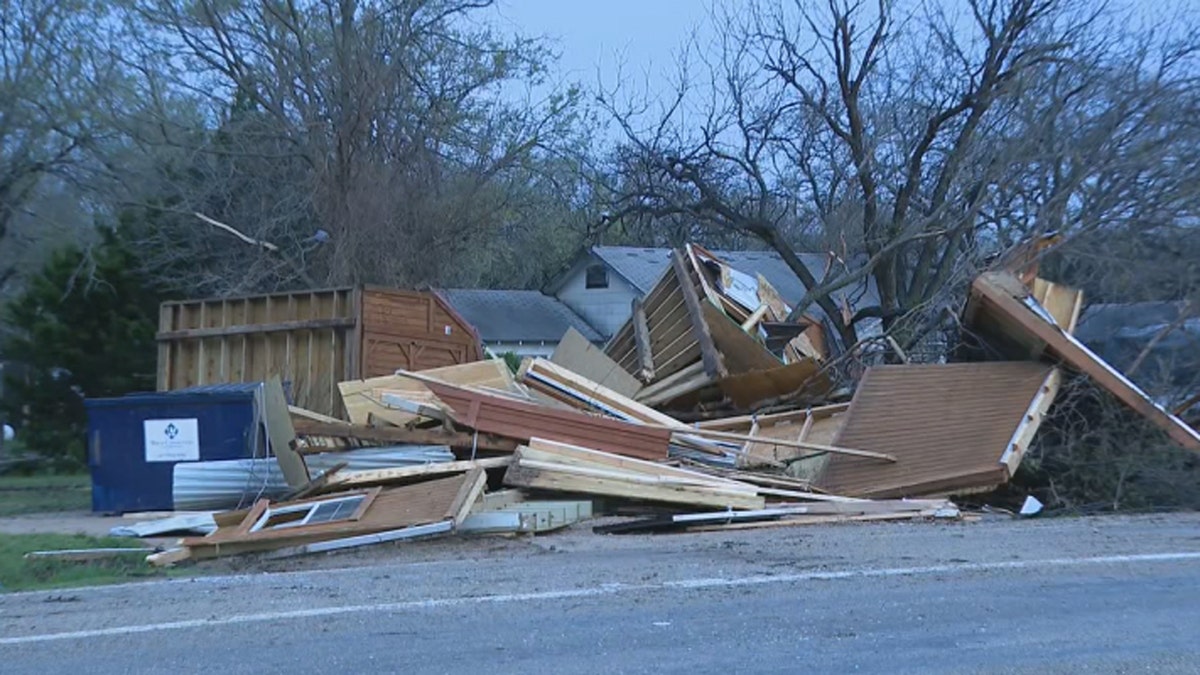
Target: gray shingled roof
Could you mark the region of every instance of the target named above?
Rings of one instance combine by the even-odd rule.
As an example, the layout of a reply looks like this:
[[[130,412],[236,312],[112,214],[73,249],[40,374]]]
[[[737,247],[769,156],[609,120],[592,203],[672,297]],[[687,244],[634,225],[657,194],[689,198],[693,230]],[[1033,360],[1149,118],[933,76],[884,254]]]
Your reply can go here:
[[[591,252],[646,295],[670,264],[671,248],[646,248],[611,246],[593,246]],[[790,303],[798,302],[804,295],[806,290],[803,284],[775,251],[725,251],[715,250],[711,252],[737,270],[749,274],[760,274]],[[876,304],[878,296],[873,285],[868,282],[858,284],[834,294],[837,298],[848,297],[854,306]],[[824,277],[826,260],[824,254],[798,253],[800,258],[818,280]]]
[[[1160,337],[1160,333],[1178,319],[1184,304],[1177,302],[1142,302],[1123,304],[1095,304],[1088,306],[1081,317],[1075,335],[1115,367],[1123,371],[1131,367],[1143,350],[1153,343],[1150,353],[1133,379],[1144,386],[1155,390],[1167,382],[1193,389],[1200,380],[1200,318],[1189,318],[1179,323],[1171,332]]]
[[[600,342],[603,337],[580,316],[556,298],[537,291],[526,290],[449,289],[441,292],[454,309],[475,327],[484,342],[548,341],[557,343],[569,328],[575,328],[591,342]]]

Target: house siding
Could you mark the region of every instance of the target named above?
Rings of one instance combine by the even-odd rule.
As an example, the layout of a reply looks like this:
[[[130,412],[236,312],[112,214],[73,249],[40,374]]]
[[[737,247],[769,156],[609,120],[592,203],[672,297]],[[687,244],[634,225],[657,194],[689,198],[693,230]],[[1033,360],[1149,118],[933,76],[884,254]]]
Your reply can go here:
[[[608,266],[608,288],[586,288],[586,271],[589,265],[604,264],[597,259],[593,258],[582,262],[573,268],[556,294],[557,298],[582,317],[606,338],[614,334],[630,316],[633,299],[640,296],[640,292]]]

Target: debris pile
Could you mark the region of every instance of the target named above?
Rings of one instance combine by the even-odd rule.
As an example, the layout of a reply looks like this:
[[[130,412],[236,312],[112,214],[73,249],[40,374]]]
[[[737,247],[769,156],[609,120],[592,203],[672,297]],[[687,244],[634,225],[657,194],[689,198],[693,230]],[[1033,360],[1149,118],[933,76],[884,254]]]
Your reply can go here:
[[[1008,272],[986,273],[974,282],[962,321],[974,340],[947,363],[880,365],[866,368],[851,399],[838,401],[825,367],[832,341],[813,317],[789,322],[791,310],[765,280],[740,273],[698,246],[675,251],[670,268],[604,350],[568,333],[551,358],[526,359],[515,374],[499,359],[339,383],[347,421],[288,405],[278,377],[264,383],[261,414],[273,457],[229,463],[197,462],[176,474],[176,490],[186,490],[192,505],[229,502],[238,509],[127,529],[136,534],[182,529],[197,532],[172,549],[150,556],[155,565],[246,553],[280,557],[454,533],[541,533],[604,514],[635,517],[594,527],[600,533],[727,529],[835,522],[960,517],[948,496],[994,489],[1011,479],[1056,395],[1064,368],[1084,373],[1161,427],[1183,446],[1200,450],[1200,436],[1071,336],[1081,303],[1079,292],[1036,279],[1029,285]],[[707,418],[689,424],[682,415],[699,411]]]

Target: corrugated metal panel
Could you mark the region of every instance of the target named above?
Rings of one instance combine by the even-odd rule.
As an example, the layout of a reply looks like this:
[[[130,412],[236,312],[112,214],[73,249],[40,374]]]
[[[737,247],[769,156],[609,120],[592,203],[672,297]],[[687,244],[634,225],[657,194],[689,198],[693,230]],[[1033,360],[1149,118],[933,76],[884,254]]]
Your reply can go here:
[[[455,457],[447,446],[391,446],[393,447],[364,448],[348,452],[332,453],[324,453],[306,456],[305,462],[311,472],[315,473],[327,470],[338,463],[347,462],[346,471],[362,471],[394,467],[454,461]]]
[[[834,445],[891,454],[898,459],[893,463],[840,455],[834,457],[819,483],[822,488],[837,494],[874,497],[903,496],[995,486],[1008,478],[1000,459],[1015,431],[1050,372],[1052,366],[1031,362],[981,363],[884,366],[868,369],[856,392]]]
[[[233,509],[249,505],[259,498],[275,499],[287,493],[289,489],[275,458],[183,463],[177,464],[174,472],[173,497],[175,510],[200,510]],[[381,448],[370,448],[341,453],[324,453],[305,457],[306,464],[314,475],[342,462],[348,463],[344,471],[361,471],[392,467],[454,461],[454,454],[445,446],[398,446]]]

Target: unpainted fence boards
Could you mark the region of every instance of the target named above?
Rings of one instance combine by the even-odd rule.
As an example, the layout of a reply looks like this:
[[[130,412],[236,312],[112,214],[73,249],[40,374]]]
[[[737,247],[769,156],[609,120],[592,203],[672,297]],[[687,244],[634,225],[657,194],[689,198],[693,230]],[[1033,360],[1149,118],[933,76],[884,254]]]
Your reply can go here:
[[[398,369],[423,370],[479,360],[483,356],[475,331],[435,293],[367,287],[304,291],[235,298],[224,298],[164,303],[160,309],[157,389],[170,390],[217,383],[265,380],[276,374],[287,384],[293,404],[316,412],[341,417],[343,413],[337,382],[393,373]]]

